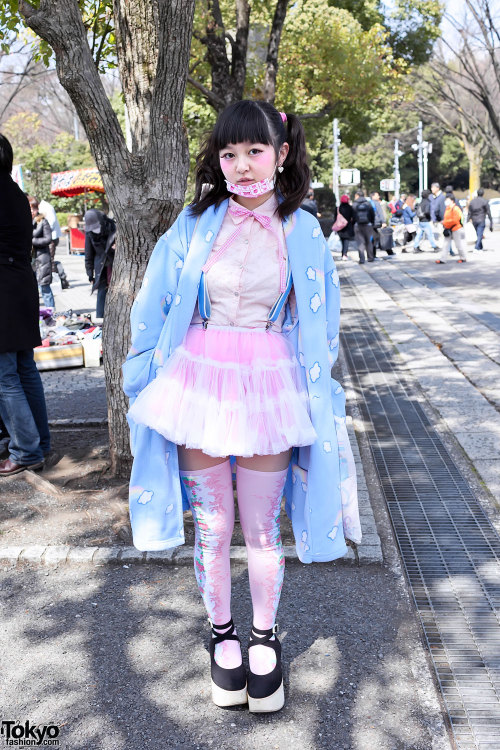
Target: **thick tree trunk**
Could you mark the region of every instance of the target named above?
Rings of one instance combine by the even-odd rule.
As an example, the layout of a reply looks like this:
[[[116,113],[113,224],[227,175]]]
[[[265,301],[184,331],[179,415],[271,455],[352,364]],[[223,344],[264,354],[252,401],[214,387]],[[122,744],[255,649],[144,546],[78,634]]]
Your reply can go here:
[[[102,177],[109,203],[117,223],[117,244],[111,286],[107,296],[103,336],[104,364],[107,388],[111,462],[114,472],[127,477],[131,462],[126,414],[128,404],[122,390],[121,366],[130,345],[129,318],[131,305],[140,286],[147,262],[159,236],[166,231],[182,208],[189,164],[187,142],[182,116],[195,0],[115,0],[114,8],[119,17],[119,45],[117,52],[132,111],[134,140],[132,153],[128,151],[115,114],[106,95],[90,52],[77,0],[41,0],[37,8],[25,0],[20,0],[20,8],[28,25],[54,48],[58,76],[74,104],[88,137],[92,153]],[[141,19],[140,30],[135,32],[134,19]],[[147,52],[142,47],[148,44],[148,28],[151,45]]]

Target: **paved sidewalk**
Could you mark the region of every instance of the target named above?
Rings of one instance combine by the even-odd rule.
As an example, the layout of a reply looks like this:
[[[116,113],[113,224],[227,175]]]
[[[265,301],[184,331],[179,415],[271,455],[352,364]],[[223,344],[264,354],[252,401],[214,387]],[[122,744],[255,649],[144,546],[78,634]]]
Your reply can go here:
[[[355,286],[365,307],[371,311],[421,386],[431,404],[439,413],[450,431],[463,449],[500,508],[500,334],[491,325],[500,314],[498,289],[500,285],[500,270],[495,266],[499,253],[474,254],[468,266],[459,266],[461,276],[451,287],[451,280],[435,279],[440,266],[428,269],[433,257],[401,256],[395,261],[382,261],[362,267],[350,264],[341,266],[341,275],[346,275]]]

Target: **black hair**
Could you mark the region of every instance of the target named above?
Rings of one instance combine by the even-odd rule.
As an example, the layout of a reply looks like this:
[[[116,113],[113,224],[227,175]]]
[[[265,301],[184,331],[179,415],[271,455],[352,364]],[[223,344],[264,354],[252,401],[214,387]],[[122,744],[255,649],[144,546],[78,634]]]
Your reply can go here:
[[[0,133],[0,172],[5,172],[9,175],[12,171],[13,163],[13,150],[11,145],[7,138]]]
[[[422,197],[423,199],[427,199],[430,195],[431,194],[430,190],[426,189],[425,188],[422,192]]]
[[[453,186],[451,185],[447,185],[445,188],[445,192],[446,194],[453,193]]]
[[[480,187],[477,191],[477,195],[480,197],[484,195],[484,188]]]
[[[355,196],[364,197],[364,191],[361,189],[357,189],[355,193]]]
[[[298,209],[307,195],[310,185],[310,172],[308,166],[304,130],[299,118],[292,114],[287,114],[285,124],[280,114],[270,103],[262,101],[241,100],[226,107],[220,115],[211,134],[205,142],[196,160],[196,183],[194,199],[190,205],[192,214],[199,215],[212,205],[218,205],[232,194],[227,189],[219,161],[219,151],[230,143],[235,144],[246,142],[267,144],[273,146],[277,157],[283,143],[289,143],[289,151],[283,163],[284,171],[275,173],[275,189],[284,197],[277,210],[278,214],[282,219]]]

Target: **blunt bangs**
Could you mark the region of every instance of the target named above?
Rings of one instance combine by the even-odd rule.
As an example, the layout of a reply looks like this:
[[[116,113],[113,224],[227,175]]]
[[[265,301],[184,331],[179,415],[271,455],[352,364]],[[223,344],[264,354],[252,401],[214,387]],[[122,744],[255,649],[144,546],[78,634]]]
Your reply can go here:
[[[212,143],[216,150],[221,150],[229,144],[237,144],[242,142],[259,143],[280,147],[274,141],[270,126],[265,114],[255,102],[244,100],[236,103],[231,107],[225,109],[216,124],[212,136]],[[285,132],[283,127],[283,138],[281,142],[285,140]]]

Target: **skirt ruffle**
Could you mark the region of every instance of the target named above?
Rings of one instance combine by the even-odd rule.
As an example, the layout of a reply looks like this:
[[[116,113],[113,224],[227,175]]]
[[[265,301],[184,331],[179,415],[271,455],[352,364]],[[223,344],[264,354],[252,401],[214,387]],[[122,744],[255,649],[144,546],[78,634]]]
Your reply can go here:
[[[309,416],[307,391],[299,364],[289,343],[282,333],[257,329],[240,329],[191,326],[184,343],[176,349],[155,378],[139,395],[128,414],[137,424],[145,424],[176,444],[199,449],[211,456],[244,456],[277,454],[291,447],[311,445],[317,437]]]

